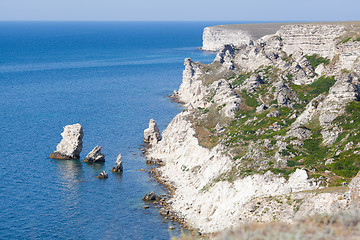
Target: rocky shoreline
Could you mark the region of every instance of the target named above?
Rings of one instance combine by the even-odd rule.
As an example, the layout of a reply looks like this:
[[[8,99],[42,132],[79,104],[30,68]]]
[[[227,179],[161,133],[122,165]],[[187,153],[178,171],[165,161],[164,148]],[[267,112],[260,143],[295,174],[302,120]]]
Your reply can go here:
[[[168,193],[168,198],[162,198],[161,201],[154,202],[154,206],[159,205],[159,213],[164,217],[163,222],[168,220],[172,222],[176,222],[182,226],[182,227],[190,232],[195,236],[200,236],[204,237],[208,236],[194,228],[178,213],[172,210],[172,201],[176,190],[173,184],[162,177],[160,172],[158,171],[159,167],[163,166],[163,161],[159,160],[152,159],[151,161],[146,163],[154,166],[148,171],[150,177],[162,186],[167,189]]]
[[[213,63],[207,65],[185,59],[182,83],[178,91],[174,91],[172,99],[184,103],[185,110],[177,115],[163,132],[161,137],[158,133],[146,138],[151,147],[145,150],[147,162],[160,165],[150,171],[155,180],[167,187],[171,193],[171,199],[165,207],[173,218],[196,232],[211,234],[244,222],[259,222],[280,221],[291,223],[295,220],[316,213],[341,211],[357,205],[358,187],[356,172],[338,172],[337,167],[344,155],[354,158],[354,169],[358,169],[357,164],[359,144],[347,129],[341,117],[349,113],[346,106],[350,103],[357,104],[359,97],[359,42],[360,36],[359,23],[306,24],[283,24],[275,33],[242,43],[226,43],[218,53]],[[316,143],[322,155],[313,147],[307,146]],[[311,150],[320,157],[314,160],[311,155]],[[317,90],[328,83],[328,88]]]

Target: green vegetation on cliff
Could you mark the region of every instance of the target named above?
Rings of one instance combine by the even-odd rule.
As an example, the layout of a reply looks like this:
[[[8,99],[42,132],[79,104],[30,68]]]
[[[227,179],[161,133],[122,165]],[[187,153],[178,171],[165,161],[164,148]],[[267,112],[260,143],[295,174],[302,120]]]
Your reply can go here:
[[[327,186],[335,186],[350,181],[360,169],[360,136],[358,128],[360,124],[360,103],[351,101],[346,108],[346,112],[335,119],[334,124],[339,130],[335,141],[330,144],[324,144],[324,127],[320,124],[318,115],[313,116],[307,123],[294,129],[294,123],[299,115],[303,113],[310,102],[316,108],[329,93],[329,89],[334,86],[336,81],[334,76],[325,76],[315,77],[311,84],[294,84],[294,75],[290,72],[284,72],[274,66],[262,66],[254,71],[229,71],[221,72],[216,62],[207,66],[207,70],[217,74],[210,74],[204,77],[203,82],[209,85],[217,79],[224,78],[229,82],[242,101],[233,119],[225,118],[220,112],[226,104],[217,106],[213,100],[215,93],[209,94],[208,101],[213,104],[206,109],[198,108],[191,120],[194,125],[200,144],[211,149],[218,144],[225,146],[225,153],[231,156],[234,161],[234,168],[214,181],[234,180],[237,178],[256,173],[264,173],[269,170],[286,178],[298,168],[306,168],[311,177],[325,179]],[[305,56],[314,70],[320,64],[328,65],[330,60],[316,55]],[[286,56],[287,62],[293,61],[291,56]],[[345,148],[351,144],[351,151]],[[216,128],[221,125],[222,131]]]

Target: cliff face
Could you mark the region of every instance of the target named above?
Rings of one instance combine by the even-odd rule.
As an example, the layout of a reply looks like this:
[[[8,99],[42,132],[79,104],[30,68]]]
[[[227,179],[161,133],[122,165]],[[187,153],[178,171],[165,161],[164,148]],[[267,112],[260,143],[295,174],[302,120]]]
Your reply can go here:
[[[251,41],[255,41],[264,36],[267,35],[273,34],[280,29],[281,25],[287,25],[283,23],[266,23],[264,24],[242,24],[226,25],[222,25],[206,27],[203,32],[203,44],[202,49],[209,51],[217,51],[221,50],[224,45],[228,44],[232,44],[237,46],[246,45]]]
[[[248,44],[252,39],[251,35],[247,32],[239,29],[239,30],[234,31],[234,29],[225,29],[222,27],[215,26],[213,27],[206,27],[203,32],[203,43],[202,50],[213,51],[217,51],[221,49],[224,45],[231,44],[239,45]]]
[[[160,159],[166,164],[159,169],[164,180],[172,182],[176,190],[170,207],[179,214],[191,225],[207,233],[221,230],[244,221],[264,221],[281,220],[287,222],[311,214],[346,209],[359,201],[354,196],[359,182],[354,180],[349,189],[346,185],[360,169],[359,96],[359,76],[360,32],[355,24],[296,24],[283,26],[274,34],[264,36],[254,42],[240,46],[226,45],[220,50],[213,63],[207,65],[186,59],[182,85],[174,95],[185,104],[186,110],[176,116],[163,133],[163,138],[149,150],[148,157]]]

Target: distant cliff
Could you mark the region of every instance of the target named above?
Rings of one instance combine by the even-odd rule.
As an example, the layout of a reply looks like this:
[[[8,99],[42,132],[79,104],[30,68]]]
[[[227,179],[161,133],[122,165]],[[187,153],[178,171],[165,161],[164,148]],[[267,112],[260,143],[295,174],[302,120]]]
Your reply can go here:
[[[243,24],[225,25],[221,25],[206,27],[203,32],[203,43],[202,50],[211,51],[217,51],[223,48],[224,45],[228,44],[232,44],[236,46],[240,46],[244,44],[249,44],[250,41],[255,41],[262,37],[266,35],[273,34],[280,29],[281,25],[287,25],[283,23],[269,23],[267,24]]]
[[[360,23],[316,23],[310,24],[293,24],[257,25],[261,30],[254,30],[257,26],[217,26],[204,29],[204,50],[219,50],[213,64],[203,64],[186,59],[183,82],[174,97],[184,103],[186,109],[175,117],[162,134],[162,140],[149,149],[148,158],[159,159],[166,165],[158,169],[162,178],[173,185],[176,190],[171,202],[171,209],[182,216],[188,224],[206,233],[216,232],[242,222],[251,221],[263,222],[277,220],[292,223],[294,219],[321,212],[333,212],[349,208],[359,203],[359,179],[354,178],[360,169],[360,85],[359,81],[360,67]],[[263,34],[270,31],[270,35]]]

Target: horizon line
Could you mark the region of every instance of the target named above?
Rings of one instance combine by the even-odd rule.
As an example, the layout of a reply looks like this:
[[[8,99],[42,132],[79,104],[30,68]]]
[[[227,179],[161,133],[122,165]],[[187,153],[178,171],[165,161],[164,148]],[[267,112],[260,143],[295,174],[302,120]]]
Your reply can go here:
[[[234,22],[255,23],[288,23],[305,22],[303,23],[310,22],[359,22],[360,20],[271,20],[267,21],[263,20],[64,20],[66,19],[60,20],[50,20],[52,19],[47,20],[43,19],[37,20],[36,19],[32,20],[1,20],[0,18],[0,22]]]

